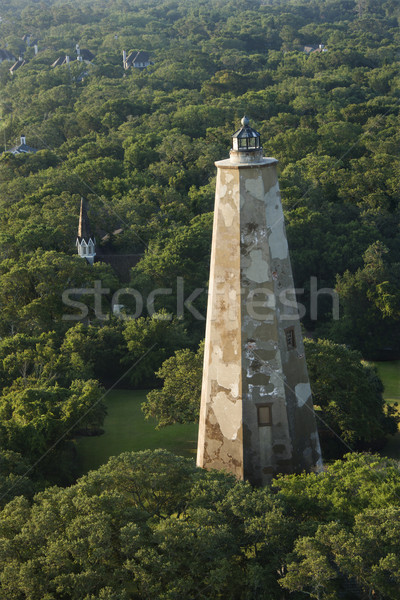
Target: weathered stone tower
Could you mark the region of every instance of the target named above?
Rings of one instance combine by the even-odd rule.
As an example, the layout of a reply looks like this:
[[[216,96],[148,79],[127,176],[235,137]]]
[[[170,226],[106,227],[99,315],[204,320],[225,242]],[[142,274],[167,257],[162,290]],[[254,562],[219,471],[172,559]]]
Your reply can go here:
[[[229,159],[217,162],[217,178],[208,303],[204,365],[197,459],[198,466],[210,469],[224,470],[255,484],[267,484],[275,474],[319,470],[322,465],[319,441],[312,401],[287,243],[275,159],[263,157],[259,133],[250,127],[248,119],[244,116],[241,129],[235,133]]]

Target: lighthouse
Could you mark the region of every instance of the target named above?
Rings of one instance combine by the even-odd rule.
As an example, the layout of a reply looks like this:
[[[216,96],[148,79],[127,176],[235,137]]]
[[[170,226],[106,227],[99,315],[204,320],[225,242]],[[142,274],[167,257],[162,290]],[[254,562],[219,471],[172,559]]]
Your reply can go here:
[[[320,447],[307,370],[278,182],[276,159],[264,157],[259,133],[251,127],[248,119],[244,116],[241,128],[234,134],[229,159],[216,162],[217,176],[206,329],[205,348],[197,458],[198,467],[222,470],[257,485],[267,485],[277,473],[295,473],[317,471],[322,468]]]

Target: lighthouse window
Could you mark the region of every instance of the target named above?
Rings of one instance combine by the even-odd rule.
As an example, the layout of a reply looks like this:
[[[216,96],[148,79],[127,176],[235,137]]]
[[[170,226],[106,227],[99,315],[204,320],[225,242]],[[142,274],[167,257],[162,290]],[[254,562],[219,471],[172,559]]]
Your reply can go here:
[[[286,342],[288,350],[292,350],[296,347],[296,343],[294,331],[294,327],[290,327],[286,329],[285,330]]]
[[[258,425],[259,427],[272,425],[272,416],[271,405],[258,405],[257,407],[258,419]]]

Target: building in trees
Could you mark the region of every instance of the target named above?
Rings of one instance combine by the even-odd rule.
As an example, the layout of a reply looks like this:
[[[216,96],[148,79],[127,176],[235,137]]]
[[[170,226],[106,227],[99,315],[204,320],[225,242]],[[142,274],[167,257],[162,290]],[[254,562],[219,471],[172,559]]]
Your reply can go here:
[[[217,177],[211,261],[197,463],[201,467],[228,471],[255,484],[267,484],[275,474],[317,470],[322,467],[319,441],[306,364],[280,196],[275,158],[264,158],[259,133],[250,127],[248,119],[244,116],[241,128],[235,133],[229,159],[216,162]]]
[[[12,76],[20,67],[21,67],[25,65],[26,63],[26,61],[20,56],[19,58],[12,66],[9,70]]]
[[[324,44],[320,44],[316,45],[308,45],[303,47],[303,52],[308,55],[309,54],[314,53],[327,52],[327,49]]]
[[[55,67],[70,63],[70,59],[69,55],[65,55],[58,57],[51,65],[51,67]]]
[[[93,60],[94,60],[95,56],[90,50],[86,49],[81,49],[78,43],[75,47],[76,55],[76,60],[79,62],[84,62],[87,64],[92,64]],[[69,55],[60,56],[52,63],[51,67],[55,67],[71,63],[71,59]]]
[[[143,254],[120,254],[115,252],[111,243],[111,238],[115,238],[124,232],[122,228],[115,230],[110,234],[109,232],[101,238],[101,244],[100,248],[97,247],[95,237],[92,230],[88,214],[88,203],[85,199],[81,198],[80,214],[76,244],[79,257],[86,259],[92,265],[98,262],[109,264],[117,275],[121,282],[128,282],[130,278],[130,274],[132,267],[136,266]]]
[[[86,62],[87,64],[91,64],[95,57],[95,56],[90,50],[86,49],[81,49],[79,45],[80,44],[76,44],[76,48],[77,60],[79,62]]]
[[[127,56],[125,49],[123,52],[123,65],[124,69],[128,69],[132,67],[140,69],[143,69],[151,65],[150,57],[149,53],[144,51],[132,52]]]
[[[79,256],[86,259],[91,264],[93,264],[96,256],[96,241],[92,233],[87,210],[87,204],[85,200],[81,198],[80,216],[79,220],[78,233],[76,244]]]
[[[33,38],[31,34],[26,34],[21,37],[21,38],[24,43],[25,41],[26,46],[29,47],[33,47],[38,44],[38,40],[37,38]]]
[[[17,154],[26,153],[36,153],[37,151],[38,150],[26,144],[26,137],[23,135],[21,135],[20,140],[20,144],[11,148],[9,151],[10,152],[15,155]]]

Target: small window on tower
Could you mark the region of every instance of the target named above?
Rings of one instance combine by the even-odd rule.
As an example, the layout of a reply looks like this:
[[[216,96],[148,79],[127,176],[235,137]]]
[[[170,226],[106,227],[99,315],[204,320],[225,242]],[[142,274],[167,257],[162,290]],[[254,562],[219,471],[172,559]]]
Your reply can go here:
[[[293,350],[296,346],[296,342],[295,338],[294,327],[290,327],[286,329],[285,330],[286,342],[288,350]]]
[[[259,427],[272,425],[272,416],[271,405],[267,404],[269,405],[258,405],[257,407],[258,425]]]

